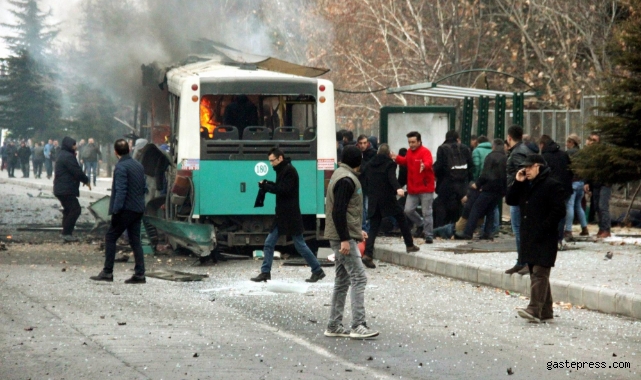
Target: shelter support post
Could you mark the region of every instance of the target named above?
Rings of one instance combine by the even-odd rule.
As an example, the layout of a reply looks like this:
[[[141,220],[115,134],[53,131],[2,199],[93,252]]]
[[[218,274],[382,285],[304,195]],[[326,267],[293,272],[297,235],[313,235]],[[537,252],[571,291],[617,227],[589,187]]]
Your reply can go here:
[[[505,124],[506,120],[505,116],[506,110],[506,97],[502,95],[498,95],[495,99],[495,121],[494,138],[498,138],[503,139],[505,138]]]
[[[471,137],[473,118],[474,98],[470,97],[465,97],[463,101],[463,114],[461,140],[463,143],[469,146]]]
[[[518,125],[522,127],[524,124],[524,93],[516,93],[516,91],[513,95],[513,124]]]
[[[488,131],[489,115],[489,108],[490,98],[487,96],[479,96],[478,120],[478,124],[477,135],[479,136],[484,135],[482,136],[487,136]]]

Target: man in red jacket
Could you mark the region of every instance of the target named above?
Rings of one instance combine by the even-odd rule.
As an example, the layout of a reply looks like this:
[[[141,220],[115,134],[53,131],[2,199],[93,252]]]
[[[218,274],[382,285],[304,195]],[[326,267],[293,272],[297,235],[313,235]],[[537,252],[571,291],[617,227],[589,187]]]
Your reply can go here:
[[[433,168],[433,157],[431,151],[422,145],[420,132],[412,131],[406,135],[408,139],[409,149],[405,157],[394,154],[392,156],[396,163],[407,168],[407,188],[408,194],[404,210],[405,214],[413,224],[417,226],[417,233],[423,235],[426,243],[433,243],[433,224],[432,205],[434,197],[435,185],[435,178]],[[423,218],[416,211],[420,201]]]

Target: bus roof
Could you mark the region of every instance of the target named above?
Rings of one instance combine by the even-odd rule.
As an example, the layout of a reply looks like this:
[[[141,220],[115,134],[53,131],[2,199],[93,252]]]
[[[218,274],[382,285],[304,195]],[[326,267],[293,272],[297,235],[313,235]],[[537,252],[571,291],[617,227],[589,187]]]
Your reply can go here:
[[[268,58],[264,61],[247,64],[229,63],[224,61],[223,57],[213,57],[213,59],[192,63],[171,69],[167,73],[167,82],[169,91],[177,95],[180,95],[184,82],[195,77],[199,77],[199,81],[207,81],[207,79],[220,79],[224,78],[247,79],[275,79],[279,78],[293,80],[309,81],[311,77],[316,77],[328,71],[328,70],[298,65],[273,58]]]

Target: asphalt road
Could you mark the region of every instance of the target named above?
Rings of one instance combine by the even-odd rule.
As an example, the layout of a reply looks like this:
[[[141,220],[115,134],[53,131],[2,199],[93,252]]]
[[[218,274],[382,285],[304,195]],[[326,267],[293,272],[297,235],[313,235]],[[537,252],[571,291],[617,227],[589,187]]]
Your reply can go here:
[[[528,301],[515,294],[390,265],[368,271],[366,302],[368,324],[382,333],[378,338],[366,341],[324,337],[333,282],[333,268],[326,268],[327,278],[309,287],[303,280],[310,276],[309,268],[282,266],[276,261],[272,272],[273,284],[255,284],[248,280],[259,272],[260,261],[229,261],[213,267],[192,267],[196,259],[182,256],[147,256],[147,270],[172,269],[211,275],[205,281],[186,283],[149,278],[146,285],[125,285],[122,281],[131,275],[132,263],[117,264],[114,284],[92,282],[88,278],[102,269],[101,236],[80,233],[83,243],[58,244],[57,232],[20,232],[15,227],[28,222],[58,224],[57,201],[5,184],[0,185],[0,240],[8,242],[6,251],[0,251],[0,379],[390,379],[394,378],[417,379],[641,379],[641,321],[556,304],[554,324],[529,324],[516,316],[515,308],[525,306]],[[301,293],[273,293],[273,288],[290,288]],[[575,368],[557,368],[560,362]],[[345,324],[349,324],[350,313],[347,309]],[[611,368],[615,363],[629,368]]]
[[[369,325],[382,333],[377,339],[365,341],[324,337],[333,279],[332,268],[326,268],[329,277],[309,287],[302,280],[310,275],[308,268],[280,266],[277,261],[272,271],[273,284],[254,284],[247,280],[259,271],[259,261],[229,261],[213,267],[192,267],[190,258],[165,256],[147,259],[149,270],[168,268],[210,274],[206,281],[185,283],[148,278],[146,285],[126,285],[121,282],[130,275],[132,264],[118,264],[115,283],[93,283],[87,278],[101,269],[102,255],[95,244],[30,245],[14,244],[0,254],[0,379],[233,379],[369,379],[373,378],[450,379],[482,379],[589,378],[638,379],[641,350],[641,321],[576,309],[555,308],[556,322],[549,324],[529,324],[516,317],[515,309],[528,301],[501,291],[389,265],[370,271],[366,300]],[[629,369],[547,369],[548,362],[569,362],[630,363]],[[273,293],[275,284],[305,293]]]

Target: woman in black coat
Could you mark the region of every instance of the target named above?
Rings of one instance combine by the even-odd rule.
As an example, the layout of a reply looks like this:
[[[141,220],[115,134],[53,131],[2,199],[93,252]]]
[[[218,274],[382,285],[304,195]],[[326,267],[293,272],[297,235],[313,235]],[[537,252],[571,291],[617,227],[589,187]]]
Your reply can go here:
[[[410,229],[402,208],[397,201],[397,195],[404,196],[404,192],[396,177],[397,164],[390,158],[390,152],[388,144],[381,144],[377,154],[366,165],[362,175],[363,181],[362,186],[368,189],[368,216],[371,222],[363,258],[363,264],[369,268],[375,268],[373,261],[374,245],[382,219],[386,217],[393,217],[397,222],[402,233],[406,247],[407,252],[415,252],[420,249],[414,245]]]

